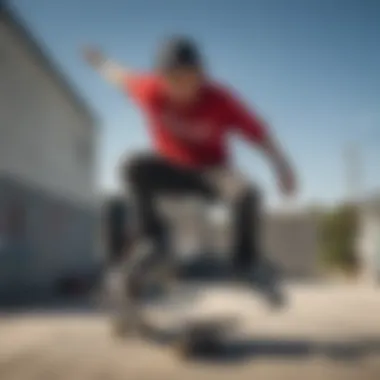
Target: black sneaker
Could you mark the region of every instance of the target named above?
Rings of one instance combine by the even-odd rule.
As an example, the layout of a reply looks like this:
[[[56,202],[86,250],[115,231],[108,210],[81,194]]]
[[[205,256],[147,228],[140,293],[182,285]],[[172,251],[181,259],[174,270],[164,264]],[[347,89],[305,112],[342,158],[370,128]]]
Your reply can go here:
[[[138,305],[133,294],[136,290],[132,288],[121,268],[112,268],[107,275],[106,282],[106,287],[107,303],[109,306],[111,313],[111,326],[114,335],[120,338],[135,335],[136,325],[136,321],[138,318]]]
[[[124,265],[125,280],[127,297],[136,302],[164,298],[169,292],[175,283],[176,277],[175,271],[176,265],[170,252],[161,253],[150,241],[146,240],[135,245],[131,255]]]
[[[270,305],[272,307],[276,309],[281,308],[286,304],[285,296],[282,289],[279,273],[272,267],[266,262],[262,261],[256,265],[253,271],[247,276],[247,280],[253,285],[266,300]]]

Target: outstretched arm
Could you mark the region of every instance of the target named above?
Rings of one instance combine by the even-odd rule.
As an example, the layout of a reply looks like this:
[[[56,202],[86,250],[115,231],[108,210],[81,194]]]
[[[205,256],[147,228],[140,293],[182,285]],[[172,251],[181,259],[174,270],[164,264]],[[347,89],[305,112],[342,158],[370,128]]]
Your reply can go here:
[[[296,178],[293,166],[283,148],[274,135],[267,126],[254,112],[250,110],[241,102],[232,96],[228,96],[227,101],[228,107],[228,112],[230,116],[230,123],[234,126],[236,131],[249,141],[257,145],[266,157],[275,171],[281,191],[286,195],[293,195],[296,191]]]
[[[155,77],[149,74],[145,74],[125,67],[116,62],[107,58],[101,51],[93,48],[85,48],[83,51],[83,56],[86,62],[107,81],[121,90],[122,92],[127,94],[141,106],[145,106],[151,102],[151,100],[155,93],[156,83]]]
[[[118,87],[124,87],[126,81],[130,78],[134,77],[135,73],[131,70],[108,58],[99,50],[95,48],[89,47],[85,47],[82,54],[85,61],[106,80],[110,83]]]
[[[260,143],[260,146],[265,155],[269,160],[277,175],[278,181],[282,191],[286,195],[294,195],[297,186],[296,181],[295,173],[292,165],[287,155],[284,151],[282,147],[276,139],[272,135],[267,132],[265,136]]]

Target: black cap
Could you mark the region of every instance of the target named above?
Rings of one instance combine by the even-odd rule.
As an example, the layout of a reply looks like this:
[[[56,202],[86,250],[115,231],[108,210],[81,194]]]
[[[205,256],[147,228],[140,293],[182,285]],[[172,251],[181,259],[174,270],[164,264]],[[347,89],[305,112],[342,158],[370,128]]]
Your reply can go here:
[[[159,50],[157,58],[156,66],[159,71],[166,72],[180,68],[202,68],[202,61],[201,54],[195,42],[188,37],[176,36],[168,39],[163,43]]]

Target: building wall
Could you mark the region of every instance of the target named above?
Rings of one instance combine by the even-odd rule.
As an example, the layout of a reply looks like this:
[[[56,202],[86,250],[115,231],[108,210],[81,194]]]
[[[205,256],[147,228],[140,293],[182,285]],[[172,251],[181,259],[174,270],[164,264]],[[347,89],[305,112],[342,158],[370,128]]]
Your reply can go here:
[[[358,245],[358,250],[362,266],[362,272],[364,279],[373,282],[380,282],[380,202],[370,202],[365,204],[361,211],[359,219],[359,230],[357,243]]]
[[[65,94],[49,77],[41,65],[30,52],[18,35],[14,34],[8,25],[3,23],[0,27],[0,84],[0,173],[7,173],[23,179],[29,183],[33,183],[47,191],[71,198],[84,203],[93,202],[95,194],[94,189],[96,135],[90,121],[74,107]]]
[[[95,262],[94,252],[96,200],[95,172],[96,168],[96,129],[89,117],[79,109],[56,82],[52,80],[42,65],[18,33],[14,33],[9,23],[0,22],[0,241],[0,289],[6,292],[18,288],[34,289],[50,288],[60,276],[88,271]],[[9,231],[9,217],[13,207],[22,211],[23,227],[15,234]]]
[[[66,199],[26,184],[11,177],[1,176],[0,181],[0,220],[2,240],[0,248],[0,297],[1,291],[18,290],[40,291],[45,289],[52,290],[58,280],[67,276],[78,275],[86,275],[96,269],[97,262],[95,252],[96,210],[91,210],[81,205],[72,203]],[[15,224],[13,215],[18,212],[18,217]]]
[[[279,267],[284,275],[293,278],[314,278],[319,277],[317,221],[313,213],[306,210],[287,214],[281,214],[273,212],[265,212],[261,221],[262,245],[262,252],[274,265]],[[231,220],[228,208],[219,210],[215,213],[205,217],[204,213],[207,209],[203,202],[190,201],[186,204],[180,202],[174,203],[172,212],[176,217],[172,219],[172,230],[179,236],[178,243],[178,250],[185,246],[190,247],[190,251],[195,252],[202,246],[225,257],[230,253],[231,242],[233,238],[233,231],[231,227]]]
[[[318,245],[317,222],[315,216],[311,213],[307,211],[284,215],[273,213],[268,214],[264,219],[263,228],[263,250],[269,258],[280,266],[285,274],[291,277],[302,278],[315,278],[319,276],[318,255]]]

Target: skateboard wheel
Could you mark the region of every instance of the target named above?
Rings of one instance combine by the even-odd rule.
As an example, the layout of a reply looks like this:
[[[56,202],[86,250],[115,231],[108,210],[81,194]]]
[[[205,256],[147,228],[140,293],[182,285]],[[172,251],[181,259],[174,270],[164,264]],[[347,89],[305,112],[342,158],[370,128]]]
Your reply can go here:
[[[128,321],[124,320],[121,318],[113,320],[111,326],[111,328],[112,334],[117,338],[124,338],[131,334],[133,332],[133,328]]]
[[[221,344],[219,337],[214,332],[204,331],[197,331],[190,333],[186,334],[177,344],[177,349],[180,356],[184,357],[188,357],[200,355],[205,355],[214,353],[220,350]]]
[[[126,336],[127,334],[127,328],[125,324],[121,321],[114,321],[111,326],[112,332],[112,333],[115,337],[122,338]]]

